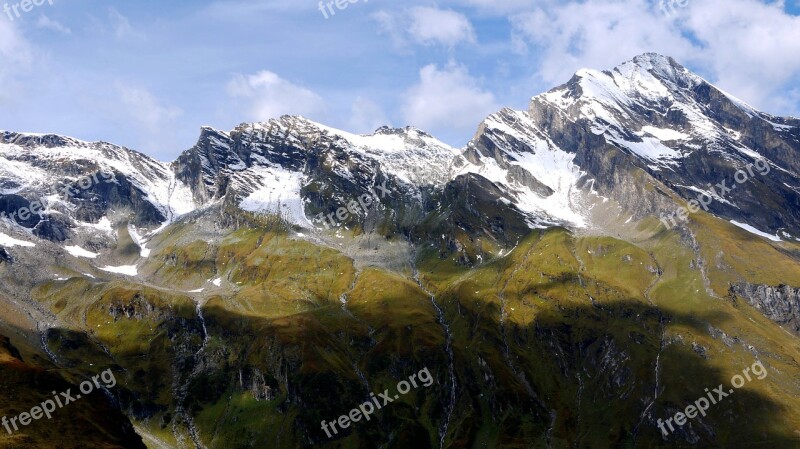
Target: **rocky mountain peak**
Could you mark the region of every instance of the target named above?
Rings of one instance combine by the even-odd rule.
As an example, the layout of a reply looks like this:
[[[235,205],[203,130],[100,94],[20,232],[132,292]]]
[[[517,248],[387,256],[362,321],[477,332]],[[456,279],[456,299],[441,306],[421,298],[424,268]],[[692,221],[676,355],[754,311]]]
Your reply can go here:
[[[691,72],[671,58],[653,53],[646,53],[619,65],[613,69],[604,71],[589,69],[578,70],[569,82],[546,93],[532,98],[532,104],[539,102],[546,101],[567,109],[589,103],[597,103],[616,108],[629,108],[637,103],[651,105],[666,105],[673,102],[686,102],[696,95],[694,91],[700,85],[707,84],[701,77]]]
[[[86,146],[87,143],[74,138],[52,134],[18,133],[19,132],[0,131],[0,143],[3,143],[16,145],[23,149],[37,147],[52,148],[69,146],[76,147]]]
[[[330,205],[329,197],[344,201],[386,180],[408,192],[409,210],[429,201],[458,178],[481,178],[493,183],[502,194],[496,200],[521,213],[533,228],[558,224],[580,227],[592,227],[590,212],[598,199],[615,198],[632,210],[637,218],[658,213],[670,205],[660,195],[641,202],[642,192],[630,189],[629,169],[643,170],[685,199],[762,156],[788,171],[769,179],[755,178],[753,188],[770,188],[779,204],[789,204],[797,199],[795,174],[798,170],[796,121],[760,113],[703,80],[669,57],[648,52],[607,71],[580,69],[568,83],[533,98],[527,112],[504,108],[484,119],[467,148],[455,148],[414,127],[381,127],[371,134],[353,134],[298,116],[286,115],[263,122],[243,123],[228,132],[203,125],[196,144],[171,164],[162,164],[136,152],[108,144],[81,142],[64,136],[0,133],[0,155],[19,167],[30,166],[31,170],[0,170],[0,189],[21,196],[9,199],[5,208],[13,212],[29,193],[20,189],[33,183],[18,173],[36,173],[35,179],[49,180],[48,173],[65,160],[75,161],[74,173],[90,173],[107,166],[122,175],[123,194],[103,194],[109,203],[81,219],[92,223],[129,195],[137,205],[148,204],[155,208],[139,223],[171,222],[179,211],[191,211],[221,200],[251,212],[292,206],[291,214],[301,226],[309,225],[303,214],[313,216]],[[712,212],[766,230],[793,229],[800,218],[777,207],[775,214],[741,214],[756,199],[741,195],[736,203],[714,202]]]

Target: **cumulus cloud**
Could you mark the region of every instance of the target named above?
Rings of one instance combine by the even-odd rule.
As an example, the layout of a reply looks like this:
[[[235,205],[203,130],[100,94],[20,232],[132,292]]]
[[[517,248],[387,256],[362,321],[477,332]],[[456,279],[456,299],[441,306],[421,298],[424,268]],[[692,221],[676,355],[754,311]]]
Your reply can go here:
[[[660,49],[668,49],[667,54],[684,61],[693,51],[691,43],[679,33],[669,21],[652,10],[650,3],[644,0],[590,0],[585,2],[572,2],[547,9],[540,9],[514,16],[511,20],[517,51],[523,53],[527,52],[529,44],[533,44],[540,53],[538,76],[548,85],[556,85],[567,81],[575,71],[581,68],[608,69],[639,54]]]
[[[381,10],[372,14],[371,17],[378,25],[379,31],[383,34],[387,35],[391,39],[392,43],[396,50],[407,51],[407,40],[405,31],[398,15],[385,10]]]
[[[451,62],[449,65],[441,69],[434,64],[421,68],[419,81],[406,92],[402,111],[405,122],[426,130],[466,133],[474,130],[485,117],[499,108],[493,94],[481,88],[478,81],[470,75],[465,67]]]
[[[396,48],[404,49],[410,43],[425,45],[440,45],[450,48],[462,43],[476,43],[475,31],[470,21],[465,15],[452,10],[418,6],[406,10],[389,12],[384,10],[374,13],[372,17],[379,25],[382,32],[390,36]]]
[[[227,91],[230,96],[239,101],[242,109],[241,113],[249,120],[256,121],[265,121],[286,114],[313,116],[321,113],[324,108],[324,102],[320,96],[308,89],[294,84],[269,71],[262,71],[252,75],[237,75],[227,84]]]
[[[445,10],[429,7],[415,7],[410,10],[411,22],[408,29],[409,34],[416,42],[427,45],[434,44],[439,44],[449,47],[453,47],[462,42],[471,43],[476,41],[475,32],[469,20],[463,14],[450,10]]]
[[[752,0],[704,0],[691,3],[686,14],[685,26],[702,44],[697,46],[700,61],[707,66],[720,86],[730,92],[763,108],[800,113],[797,94],[797,82],[800,78],[800,17],[788,15],[782,8],[782,2],[765,4]]]
[[[797,97],[786,96],[800,76],[800,59],[792,56],[800,54],[800,19],[784,11],[782,2],[764,3],[758,0],[718,0],[690,1],[685,8],[677,7],[668,14],[658,9],[657,3],[644,0],[572,0],[559,3],[546,3],[530,11],[511,16],[513,46],[518,53],[527,54],[536,52],[538,56],[536,78],[550,86],[563,83],[579,68],[608,69],[638,54],[653,51],[672,56],[729,92],[768,112],[798,113]]]

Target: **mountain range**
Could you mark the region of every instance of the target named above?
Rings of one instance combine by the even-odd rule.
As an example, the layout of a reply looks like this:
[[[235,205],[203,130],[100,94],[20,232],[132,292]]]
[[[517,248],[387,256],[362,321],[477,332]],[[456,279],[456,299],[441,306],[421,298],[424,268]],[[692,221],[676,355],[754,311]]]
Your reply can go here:
[[[0,438],[0,447],[299,448],[759,447],[794,448],[800,444],[800,120],[761,113],[667,57],[650,52],[607,71],[580,70],[566,83],[531,99],[528,110],[504,109],[486,118],[465,148],[453,148],[420,129],[382,127],[370,135],[356,135],[296,116],[240,125],[229,132],[203,126],[197,143],[168,164],[124,147],[54,135],[0,132],[0,392],[0,415],[13,416],[43,401],[57,385],[73,385],[111,368],[119,383],[70,410]],[[436,382],[403,396],[372,417],[330,438],[319,422],[340,416],[426,367]],[[758,360],[769,373],[667,435],[657,425]]]

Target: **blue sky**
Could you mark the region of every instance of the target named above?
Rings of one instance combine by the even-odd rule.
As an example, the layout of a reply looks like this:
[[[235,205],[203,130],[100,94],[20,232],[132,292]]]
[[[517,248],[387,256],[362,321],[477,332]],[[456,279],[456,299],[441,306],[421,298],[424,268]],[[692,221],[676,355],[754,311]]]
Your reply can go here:
[[[579,1],[471,0],[416,1],[356,0],[326,19],[315,0],[124,1],[49,0],[27,12],[12,8],[21,0],[0,0],[0,6],[10,6],[0,17],[0,129],[65,134],[87,140],[106,140],[167,160],[193,145],[203,124],[227,131],[241,122],[262,121],[284,114],[299,114],[348,131],[366,133],[383,124],[417,126],[456,146],[464,145],[486,115],[504,106],[525,109],[530,97],[563,83],[579,68],[609,69],[647,50],[670,55],[730,93],[763,110],[779,115],[800,115],[800,6],[797,1],[717,0],[665,0],[661,9],[657,0],[583,0]]]

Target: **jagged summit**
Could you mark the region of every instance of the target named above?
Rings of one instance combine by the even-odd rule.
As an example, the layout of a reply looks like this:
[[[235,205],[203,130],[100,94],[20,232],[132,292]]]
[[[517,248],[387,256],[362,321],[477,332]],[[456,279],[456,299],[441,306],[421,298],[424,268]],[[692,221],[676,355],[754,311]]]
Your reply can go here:
[[[533,97],[532,102],[541,101],[548,101],[565,108],[570,108],[577,103],[593,101],[610,105],[628,106],[637,100],[652,103],[659,103],[684,100],[691,95],[690,91],[705,82],[702,78],[694,74],[671,58],[652,53],[648,53],[623,63],[611,70],[580,69],[569,82],[546,93]]]
[[[648,52],[607,71],[582,69],[568,83],[533,98],[527,112],[505,108],[485,118],[466,148],[453,148],[417,127],[380,127],[373,134],[357,135],[298,116],[286,115],[263,122],[243,123],[228,132],[203,125],[196,144],[167,165],[125,148],[100,142],[90,143],[56,135],[0,134],[0,193],[0,210],[11,212],[43,193],[42,186],[74,181],[79,175],[106,168],[120,174],[118,187],[103,186],[81,198],[71,198],[72,211],[48,208],[49,230],[36,235],[63,240],[77,238],[82,223],[95,224],[123,206],[137,211],[136,225],[159,229],[187,214],[220,203],[255,212],[282,211],[301,227],[314,228],[313,217],[382,182],[390,182],[405,195],[396,207],[420,214],[447,213],[450,188],[484,191],[482,207],[500,203],[502,220],[517,220],[528,229],[558,225],[580,228],[605,227],[596,217],[609,199],[636,219],[667,213],[674,203],[667,195],[653,195],[644,185],[651,182],[679,197],[690,199],[699,193],[713,194],[707,187],[761,157],[778,169],[773,176],[748,179],[749,187],[769,194],[774,208],[760,210],[761,201],[751,194],[713,203],[710,212],[766,232],[797,235],[800,219],[797,207],[800,135],[795,121],[760,113],[694,74],[670,57]],[[35,231],[40,224],[34,219],[21,225]],[[489,233],[501,235],[498,225],[489,225]],[[637,170],[647,174],[645,184],[634,174]],[[368,217],[353,217],[353,227]],[[477,206],[464,204],[466,211]]]

